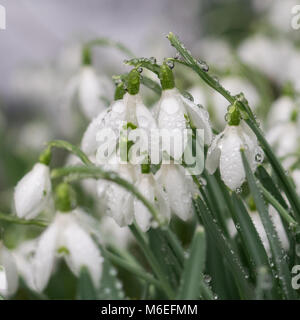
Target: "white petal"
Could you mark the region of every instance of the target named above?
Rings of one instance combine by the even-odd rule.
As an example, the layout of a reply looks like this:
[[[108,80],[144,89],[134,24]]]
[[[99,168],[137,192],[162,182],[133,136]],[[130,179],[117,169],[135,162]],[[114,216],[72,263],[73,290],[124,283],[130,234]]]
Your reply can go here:
[[[36,290],[34,282],[33,258],[36,250],[37,244],[37,240],[35,239],[33,240],[29,240],[24,242],[14,250],[13,254],[15,259],[18,271],[18,272],[25,282],[30,289],[35,290]]]
[[[232,190],[236,190],[237,188],[241,186],[245,179],[245,173],[242,161],[240,150],[243,145],[241,140],[238,134],[238,128],[234,126],[229,126],[226,131],[222,140],[220,144],[221,151],[220,162],[220,171],[222,179],[227,186]]]
[[[30,172],[25,175],[18,183],[15,189],[14,197],[14,201],[16,212],[18,217],[28,219],[33,218],[46,208],[50,199],[51,195],[51,182],[50,178],[49,167],[41,163],[37,163]]]
[[[79,89],[79,98],[82,110],[86,116],[90,119],[94,117],[102,111],[104,107],[100,100],[101,95],[101,91],[99,80],[93,68],[88,66],[82,68],[79,85],[78,91]]]
[[[88,155],[91,155],[95,153],[97,149],[98,145],[96,138],[97,134],[97,133],[103,126],[103,121],[108,112],[108,110],[104,110],[106,111],[101,112],[97,117],[92,120],[85,132],[82,139],[81,143],[81,147],[84,152]]]
[[[136,115],[137,119],[138,127],[141,128],[148,130],[150,130],[157,127],[156,122],[152,114],[144,104],[138,104],[136,107]]]
[[[196,105],[191,101],[187,99],[182,96],[182,100],[183,100],[188,114],[191,122],[192,122],[193,126],[199,129],[203,129],[204,131],[204,140],[206,145],[210,145],[213,137],[211,126],[209,119],[209,114],[205,109],[201,108]]]
[[[105,197],[106,205],[108,209],[107,214],[113,218],[121,228],[122,227],[132,224],[133,216],[132,209],[133,211],[132,202],[132,197],[130,193],[123,188],[118,185],[114,183],[110,183],[107,188]]]
[[[150,228],[150,224],[152,219],[152,216],[148,209],[147,209],[141,201],[135,198],[134,201],[134,209],[135,219],[140,228],[145,232]],[[154,199],[155,197],[153,185],[151,183],[147,175],[143,175],[140,179],[136,184],[137,189],[138,189],[145,198],[151,202],[154,203]]]
[[[11,253],[5,248],[3,244],[0,243],[0,265],[4,266],[4,271],[6,279],[5,280],[6,282],[4,288],[1,288],[1,282],[0,285],[0,294],[1,294],[6,297],[10,297],[10,296],[14,295],[17,290],[18,286],[18,274],[16,265],[15,260]]]
[[[213,174],[216,170],[219,165],[220,155],[221,155],[221,151],[219,147],[219,144],[224,135],[224,133],[223,132],[213,138],[211,145],[208,150],[207,155],[205,166],[209,174]]]
[[[191,217],[192,210],[191,209],[192,202],[191,199],[192,196],[190,192],[188,183],[187,183],[184,169],[178,166],[174,165],[163,165],[160,170],[162,173],[160,176],[159,181],[165,189],[167,193],[172,210],[176,215],[185,221]]]
[[[57,246],[57,242],[59,235],[60,227],[55,219],[55,222],[48,227],[42,234],[39,240],[36,252],[33,263],[35,284],[37,291],[42,292],[46,287],[54,267],[55,257]]]
[[[65,256],[66,261],[69,267],[76,276],[79,276],[81,268],[84,266],[88,268],[95,287],[99,287],[102,270],[102,259],[99,250],[88,233],[81,228],[76,222],[72,222],[68,224],[63,232],[63,236],[65,247],[69,250],[69,254]]]

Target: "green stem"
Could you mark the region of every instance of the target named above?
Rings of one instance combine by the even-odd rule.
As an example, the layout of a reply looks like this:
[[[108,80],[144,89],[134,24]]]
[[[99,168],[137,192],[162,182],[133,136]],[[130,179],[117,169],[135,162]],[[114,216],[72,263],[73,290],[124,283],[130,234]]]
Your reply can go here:
[[[0,220],[5,221],[10,223],[14,223],[24,225],[33,225],[41,227],[47,227],[48,225],[49,224],[45,221],[39,220],[27,220],[18,218],[9,214],[1,213],[0,214]]]
[[[134,55],[131,50],[126,47],[125,45],[120,42],[116,41],[106,38],[96,38],[86,43],[85,46],[90,48],[93,47],[99,46],[106,47],[110,47],[115,48],[124,53],[129,57],[134,57]]]
[[[105,257],[109,259],[112,263],[117,265],[126,270],[150,283],[154,284],[157,288],[162,288],[161,283],[150,274],[141,268],[136,266],[122,258],[119,257],[108,251],[103,248],[102,247],[102,252]]]
[[[54,140],[47,143],[48,147],[53,148],[53,147],[58,148],[64,149],[72,153],[81,159],[81,160],[84,164],[88,166],[93,165],[93,164],[89,159],[85,153],[79,148],[66,141],[62,140]]]
[[[52,170],[51,175],[53,179],[64,177],[69,177],[68,181],[74,181],[87,178],[103,179],[109,181],[113,182],[119,185],[135,195],[147,208],[153,216],[156,221],[162,226],[166,222],[161,220],[158,213],[152,204],[138,191],[134,185],[119,176],[117,173],[113,172],[104,171],[102,168],[93,166],[83,167],[85,166],[70,166],[72,167],[57,168]]]
[[[262,184],[259,184],[259,186],[263,194],[266,199],[278,212],[282,217],[294,231],[298,224],[294,219],[293,217],[289,215],[289,214],[284,208],[272,195],[268,190],[264,188]]]
[[[130,227],[131,232],[132,232],[136,239],[138,243],[149,263],[154,272],[161,283],[161,285],[163,288],[166,294],[170,299],[174,298],[174,293],[163,273],[161,270],[160,266],[152,252],[145,239],[143,234],[142,233],[138,228],[136,225],[132,224]]]

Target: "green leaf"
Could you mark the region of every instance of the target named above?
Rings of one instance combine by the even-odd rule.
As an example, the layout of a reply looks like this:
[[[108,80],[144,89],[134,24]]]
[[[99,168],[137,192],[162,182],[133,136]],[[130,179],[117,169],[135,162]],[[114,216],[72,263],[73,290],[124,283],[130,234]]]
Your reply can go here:
[[[153,271],[161,283],[161,285],[167,297],[171,299],[174,298],[174,292],[172,287],[168,281],[168,280],[160,262],[159,261],[152,251],[148,242],[144,235],[138,227],[134,224],[130,225],[130,229],[135,238],[136,238],[137,242],[144,254]]]
[[[205,266],[206,246],[205,232],[203,226],[198,226],[195,232],[190,251],[189,256],[186,260],[184,269],[181,280],[181,284],[177,295],[177,299],[182,300],[195,300],[202,296],[208,299],[213,299],[213,295],[209,287],[205,283],[203,275],[203,271]]]
[[[97,295],[88,270],[86,267],[82,267],[80,271],[80,273],[78,283],[78,299],[81,300],[93,300],[97,299]]]
[[[280,162],[274,154],[271,148],[267,142],[263,134],[258,126],[252,121],[248,119],[246,121],[249,126],[255,134],[263,149],[269,160],[269,161],[273,168],[275,173],[278,177],[281,184],[290,203],[295,213],[296,218],[300,223],[300,201],[298,196],[289,178],[286,174]]]
[[[270,192],[285,209],[288,209],[288,206],[285,201],[280,192],[280,190],[278,186],[276,185],[274,181],[264,167],[260,165],[257,169],[255,173],[256,177],[260,180],[261,184]]]
[[[165,231],[158,229],[150,229],[148,232],[150,249],[160,265],[160,269],[164,272],[164,275],[168,282],[172,285],[173,289],[177,288],[179,284],[179,280],[182,272],[182,266],[180,262],[170,247],[165,235]]]
[[[125,294],[122,287],[122,283],[120,281],[117,276],[117,271],[113,265],[106,259],[105,260],[103,264],[103,268],[100,286],[100,289],[98,293],[98,299],[103,300],[118,300],[123,299],[125,298]]]
[[[241,199],[237,195],[233,193],[232,196],[233,207],[232,214],[237,230],[249,255],[255,265],[257,271],[259,267],[265,266],[269,270],[269,264],[268,257],[261,240],[252,220],[249,215]]]
[[[253,296],[253,290],[248,280],[249,276],[248,272],[244,268],[239,257],[227,239],[222,230],[215,220],[214,220],[209,208],[199,196],[193,200],[194,206],[198,217],[202,220],[207,232],[209,232],[212,238],[214,239],[219,250],[224,256],[231,269],[241,296],[242,298],[247,299],[251,299]]]
[[[275,228],[269,214],[267,206],[256,184],[255,178],[251,170],[246,157],[242,150],[242,157],[244,166],[249,187],[253,196],[256,206],[261,218],[262,223],[265,229],[270,245],[274,262],[278,275],[279,282],[281,286],[282,291],[284,295],[287,299],[294,299],[297,297],[295,291],[291,286],[291,277],[287,262],[285,258],[285,252],[282,248]]]

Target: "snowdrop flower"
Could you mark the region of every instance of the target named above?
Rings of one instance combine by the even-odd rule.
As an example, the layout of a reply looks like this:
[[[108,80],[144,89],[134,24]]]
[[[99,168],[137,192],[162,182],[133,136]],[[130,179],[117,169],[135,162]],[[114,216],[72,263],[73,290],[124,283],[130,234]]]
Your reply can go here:
[[[269,206],[269,213],[271,220],[272,220],[280,241],[284,249],[287,250],[289,249],[289,241],[286,232],[279,214],[272,206]],[[256,212],[250,212],[249,214],[256,229],[258,233],[268,255],[270,256],[272,255],[268,238],[264,227],[260,217],[259,213],[255,211]],[[234,238],[237,233],[236,227],[232,219],[227,220],[227,226],[231,237]]]
[[[77,95],[79,104],[83,113],[88,119],[92,119],[105,109],[106,109],[106,104],[105,99],[110,99],[111,91],[112,91],[111,86],[105,79],[98,76],[95,70],[92,65],[91,58],[90,50],[86,47],[83,51],[83,64],[80,71],[78,75],[74,76],[69,82],[66,88],[65,93],[63,97],[64,103],[69,105],[72,103],[74,96]]]
[[[103,241],[107,244],[113,244],[123,249],[126,249],[134,239],[128,227],[120,227],[111,216],[103,216],[101,219],[100,227],[101,233],[103,236]]]
[[[291,20],[292,18],[291,11],[293,7],[299,4],[300,3],[296,0],[287,0],[283,1],[279,0],[273,0],[267,17],[271,24],[273,26],[280,31],[285,32],[291,32]]]
[[[16,249],[13,250],[13,255],[15,259],[17,268],[19,274],[23,279],[29,288],[34,291],[36,290],[34,282],[33,264],[33,260],[37,245],[37,241],[38,240],[34,239],[33,240],[29,240],[25,241],[19,245]]]
[[[241,92],[243,92],[249,103],[250,106],[254,111],[257,106],[259,102],[259,97],[258,93],[252,84],[246,80],[240,77],[236,77],[230,76],[222,79],[222,85],[230,91],[234,95],[238,94]],[[221,95],[218,92],[214,91],[212,95],[212,109],[213,117],[218,127],[223,127],[226,123],[225,117],[227,110],[228,105],[228,101]]]
[[[293,56],[295,50],[290,43],[285,40],[274,40],[264,36],[260,35],[256,35],[252,37],[245,40],[240,46],[238,50],[238,54],[242,61],[247,64],[258,69],[263,72],[269,77],[275,81],[281,84],[288,80],[289,80],[289,75],[288,66],[290,58]],[[286,64],[284,68],[283,69],[283,64]]]
[[[277,100],[272,106],[270,113],[268,117],[269,130],[267,131],[266,138],[270,145],[274,147],[277,155],[281,157],[293,153],[299,146],[300,130],[299,108],[297,105],[291,98],[287,97],[282,97]]]
[[[64,184],[59,185],[57,193],[58,197],[57,206],[60,211],[57,212],[53,222],[49,226],[41,235],[38,241],[37,247],[33,262],[34,274],[34,280],[35,286],[38,291],[43,291],[46,286],[53,271],[55,262],[59,257],[63,257],[72,272],[77,276],[79,276],[81,268],[85,266],[89,271],[95,287],[99,286],[102,270],[102,258],[98,249],[91,236],[81,223],[83,219],[79,219],[76,213],[76,209],[72,210],[71,192],[68,185]]]
[[[156,174],[155,177],[158,181],[163,187],[167,194],[172,211],[180,218],[185,221],[191,217],[192,213],[192,191],[193,182],[191,179],[191,177],[185,174],[185,170],[182,166],[173,164],[167,165],[162,165],[160,169]]]
[[[124,126],[128,125],[134,128],[140,128],[146,130],[147,132],[156,127],[156,121],[147,107],[143,104],[142,99],[139,93],[139,80],[140,74],[135,68],[129,74],[128,92],[120,99],[113,102],[109,109],[101,113],[95,118],[92,121],[83,135],[81,146],[83,151],[89,155],[95,154],[95,153],[101,141],[97,141],[97,133],[101,132],[102,129],[110,129],[111,132],[109,144],[112,151],[117,144],[119,133],[124,130]],[[136,80],[135,85],[130,86],[130,79]]]
[[[221,177],[224,182],[231,190],[235,190],[241,186],[245,179],[245,172],[241,155],[240,150],[244,148],[245,155],[253,172],[259,163],[263,161],[263,152],[258,145],[257,138],[244,122],[245,121],[234,118],[240,114],[239,113],[233,104],[231,111],[229,108],[229,121],[223,132],[216,136],[211,145],[208,151],[206,161],[206,168],[210,174],[213,174],[219,165]],[[237,112],[238,114],[233,114]]]
[[[131,224],[133,220],[133,206],[131,193],[122,187],[114,183],[99,179],[97,189],[98,195],[100,199],[104,204],[107,212],[107,215],[113,218],[120,227],[123,227]],[[118,156],[115,154],[110,157],[110,158],[107,164],[102,167],[106,170],[114,171],[119,174],[119,176],[128,181],[134,184],[135,178],[135,172],[134,167],[130,164],[121,164],[118,160]]]
[[[166,221],[170,221],[170,208],[168,198],[166,193],[154,177],[152,173],[148,173],[146,174],[140,173],[135,184],[136,187],[141,193],[149,202],[153,204],[160,216]],[[135,220],[141,229],[145,232],[150,228],[153,218],[149,211],[141,201],[134,197],[133,201],[133,205]]]
[[[35,164],[32,170],[28,173],[20,180],[15,188],[14,197],[14,202],[16,213],[19,218],[32,219],[36,217],[37,215],[50,206],[51,208],[51,186],[50,171],[48,166],[50,159],[50,151],[46,150],[47,153],[45,162],[41,157],[41,162]]]
[[[10,252],[4,245],[0,240],[0,295],[4,296],[5,297],[9,297],[15,294],[17,290],[18,286],[18,276],[16,264],[14,258]]]
[[[169,146],[162,147],[172,153],[169,155],[176,159],[180,158],[184,150],[186,139],[182,140],[182,135],[175,135],[175,132],[179,130],[181,132],[189,126],[189,122],[193,127],[204,130],[204,140],[205,144],[210,145],[212,138],[212,132],[209,120],[209,115],[207,111],[201,108],[188,99],[182,96],[175,87],[173,75],[171,70],[165,63],[161,67],[160,78],[163,91],[159,102],[157,116],[158,127],[161,129],[166,129],[170,130],[171,136],[174,131],[174,150],[169,150]],[[182,144],[184,148],[181,148]]]

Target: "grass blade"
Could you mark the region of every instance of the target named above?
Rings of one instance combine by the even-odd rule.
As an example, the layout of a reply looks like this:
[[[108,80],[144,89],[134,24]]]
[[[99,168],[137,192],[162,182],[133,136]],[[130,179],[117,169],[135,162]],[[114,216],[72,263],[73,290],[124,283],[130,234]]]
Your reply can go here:
[[[177,299],[184,300],[194,300],[198,298],[203,295],[208,299],[213,299],[213,295],[211,291],[205,283],[203,276],[203,271],[205,266],[206,246],[205,232],[203,226],[198,226],[195,232],[191,247],[190,253],[188,259],[186,260],[184,269],[181,280],[181,284],[177,295]],[[204,290],[204,294],[202,293]]]
[[[264,227],[269,241],[275,265],[278,274],[278,278],[285,298],[290,299],[296,299],[296,294],[291,285],[291,278],[289,269],[287,263],[285,259],[285,252],[282,248],[275,228],[271,219],[269,215],[268,210],[266,203],[265,203],[256,183],[254,175],[251,170],[243,151],[242,152],[242,157],[248,183],[250,189],[254,199],[256,206],[261,218]]]

